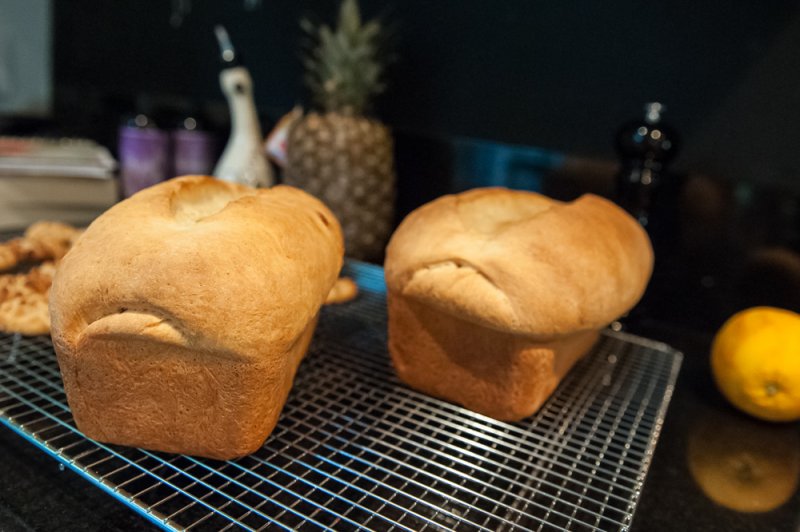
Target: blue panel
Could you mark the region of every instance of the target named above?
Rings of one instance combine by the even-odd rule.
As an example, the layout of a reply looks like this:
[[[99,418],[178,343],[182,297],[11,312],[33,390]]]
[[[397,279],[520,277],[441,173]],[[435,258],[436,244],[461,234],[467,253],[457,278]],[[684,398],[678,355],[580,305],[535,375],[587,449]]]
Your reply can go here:
[[[562,166],[565,158],[563,154],[545,149],[469,139],[459,139],[453,142],[454,158],[453,188],[456,192],[478,187],[499,186],[515,189],[542,192],[543,187],[542,183],[544,175]]]

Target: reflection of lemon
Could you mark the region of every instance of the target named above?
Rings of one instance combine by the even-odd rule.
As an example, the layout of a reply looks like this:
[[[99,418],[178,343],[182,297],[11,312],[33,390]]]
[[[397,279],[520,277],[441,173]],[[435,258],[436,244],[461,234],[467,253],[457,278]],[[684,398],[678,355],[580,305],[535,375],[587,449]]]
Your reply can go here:
[[[790,311],[771,307],[754,307],[736,314],[727,321],[716,335],[712,347],[711,364],[714,377],[721,392],[736,407],[758,418],[774,421],[790,421],[800,419],[800,315]]]
[[[764,512],[772,510],[786,503],[796,491],[800,477],[800,438],[792,426],[771,425],[744,418],[734,419],[707,417],[692,427],[689,437],[687,453],[688,465],[692,476],[707,497],[721,505],[740,512]]]

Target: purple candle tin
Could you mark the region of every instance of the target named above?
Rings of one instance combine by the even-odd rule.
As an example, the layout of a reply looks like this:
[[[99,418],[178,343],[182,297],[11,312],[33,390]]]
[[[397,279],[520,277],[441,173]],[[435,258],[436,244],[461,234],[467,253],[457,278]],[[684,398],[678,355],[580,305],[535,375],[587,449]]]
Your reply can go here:
[[[170,164],[169,149],[169,138],[168,133],[153,127],[122,126],[119,131],[119,160],[122,185],[124,196],[128,197],[141,190],[165,180],[168,176]]]
[[[173,176],[190,175],[211,175],[216,162],[217,150],[216,138],[209,132],[193,129],[179,129],[172,132],[172,152]]]

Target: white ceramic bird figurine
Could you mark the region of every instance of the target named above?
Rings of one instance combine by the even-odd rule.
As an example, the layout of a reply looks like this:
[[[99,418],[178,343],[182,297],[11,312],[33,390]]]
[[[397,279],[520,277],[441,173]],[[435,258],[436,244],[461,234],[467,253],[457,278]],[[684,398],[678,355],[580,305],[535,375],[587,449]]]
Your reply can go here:
[[[274,184],[273,172],[263,152],[263,139],[252,93],[252,79],[247,69],[241,65],[226,31],[222,26],[216,26],[215,32],[220,45],[222,59],[226,66],[220,74],[220,82],[229,104],[231,119],[231,132],[228,142],[214,171],[214,176],[220,179],[256,187],[268,187]]]

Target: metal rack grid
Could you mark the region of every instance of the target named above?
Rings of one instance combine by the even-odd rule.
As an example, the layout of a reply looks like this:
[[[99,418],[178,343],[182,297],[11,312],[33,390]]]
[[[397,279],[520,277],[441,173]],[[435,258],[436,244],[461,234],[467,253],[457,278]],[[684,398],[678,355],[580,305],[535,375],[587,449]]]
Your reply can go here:
[[[309,355],[301,366],[279,424],[260,451],[248,457],[224,462],[108,445],[86,439],[74,426],[49,338],[0,335],[0,420],[29,441],[164,528],[200,530],[269,528],[299,530],[333,529],[422,530],[454,529],[499,530],[518,529],[625,530],[630,524],[679,369],[681,354],[662,344],[620,333],[606,332],[598,346],[574,368],[543,408],[530,419],[512,424],[496,421],[410,390],[395,379],[386,351],[386,317],[382,269],[352,261],[345,272],[356,279],[362,291],[354,302],[324,309]]]

